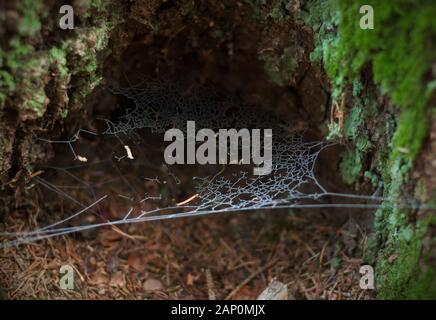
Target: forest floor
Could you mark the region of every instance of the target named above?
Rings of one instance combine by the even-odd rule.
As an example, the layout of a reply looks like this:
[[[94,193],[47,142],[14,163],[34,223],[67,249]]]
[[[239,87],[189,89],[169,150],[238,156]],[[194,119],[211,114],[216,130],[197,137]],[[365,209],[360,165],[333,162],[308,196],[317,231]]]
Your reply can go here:
[[[374,292],[359,289],[361,258],[367,238],[365,233],[351,218],[344,224],[338,226],[338,219],[323,211],[311,212],[273,212],[268,212],[186,219],[130,225],[120,229],[102,228],[90,234],[62,237],[0,250],[0,279],[1,295],[7,299],[178,299],[255,299],[274,278],[287,285],[290,299],[372,299]],[[59,282],[61,265],[71,265],[75,271],[75,288],[71,290],[60,290]],[[1,229],[20,230],[25,222],[10,214]],[[36,225],[31,220],[25,224]]]

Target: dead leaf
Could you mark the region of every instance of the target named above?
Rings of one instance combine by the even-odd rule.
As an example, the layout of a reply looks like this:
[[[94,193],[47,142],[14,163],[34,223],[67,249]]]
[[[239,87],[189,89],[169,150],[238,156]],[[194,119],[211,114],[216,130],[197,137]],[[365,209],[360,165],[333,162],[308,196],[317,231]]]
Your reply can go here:
[[[127,263],[131,268],[132,268],[138,271],[142,271],[144,270],[144,266],[141,255],[137,253],[132,253],[128,256]]]
[[[126,283],[126,281],[123,273],[119,272],[116,272],[116,273],[112,275],[110,281],[109,285],[113,287],[125,287]]]
[[[163,290],[163,286],[161,282],[161,281],[158,280],[153,278],[149,278],[144,282],[143,287],[144,291],[151,292],[155,291],[159,291]]]
[[[143,272],[147,264],[151,261],[155,259],[155,255],[153,254],[144,255],[137,252],[134,252],[128,255],[127,264],[132,268],[136,270],[136,271]]]
[[[190,286],[194,284],[194,282],[198,280],[200,277],[199,275],[195,276],[189,273],[188,274],[186,278],[186,284]]]
[[[287,300],[288,298],[288,289],[286,285],[279,281],[274,279],[271,282],[268,286],[257,298],[257,300]]]
[[[107,285],[109,281],[107,274],[102,271],[100,271],[93,273],[90,277],[90,283],[91,285],[100,286]]]
[[[232,296],[232,300],[252,300],[256,299],[257,295],[257,294],[259,291],[254,289],[250,286],[246,285],[241,288]]]

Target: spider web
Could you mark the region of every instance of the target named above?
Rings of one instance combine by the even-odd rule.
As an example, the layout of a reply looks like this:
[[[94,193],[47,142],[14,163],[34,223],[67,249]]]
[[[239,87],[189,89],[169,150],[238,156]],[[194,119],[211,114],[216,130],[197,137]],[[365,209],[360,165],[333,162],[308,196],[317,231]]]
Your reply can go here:
[[[240,104],[238,97],[222,97],[211,87],[188,87],[167,79],[144,81],[136,86],[111,90],[114,94],[124,96],[132,103],[131,107],[124,108],[125,112],[114,119],[104,119],[108,128],[100,133],[80,128],[70,139],[53,140],[37,137],[39,142],[66,146],[71,152],[61,151],[54,165],[43,165],[44,175],[34,177],[31,186],[37,194],[53,192],[76,207],[74,213],[64,214],[57,221],[31,231],[3,232],[2,236],[9,239],[0,245],[6,247],[100,227],[195,216],[276,208],[323,208],[328,207],[379,208],[383,197],[329,192],[316,178],[314,168],[320,152],[333,144],[322,141],[304,141],[302,133],[288,132],[289,126],[262,109]],[[161,134],[170,127],[185,130],[187,120],[196,122],[197,128],[269,128],[273,130],[272,156],[272,170],[270,174],[256,177],[250,173],[250,166],[243,165],[167,166],[162,162],[164,144]],[[358,200],[361,203],[334,203],[320,201],[327,197]],[[68,211],[61,206],[58,211]],[[59,167],[58,163],[69,163]]]

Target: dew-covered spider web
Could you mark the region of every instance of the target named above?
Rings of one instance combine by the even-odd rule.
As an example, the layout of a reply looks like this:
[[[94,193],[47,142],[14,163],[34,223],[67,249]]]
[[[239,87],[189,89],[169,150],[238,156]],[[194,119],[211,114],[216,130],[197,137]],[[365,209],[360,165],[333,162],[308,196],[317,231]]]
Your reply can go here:
[[[175,81],[165,80],[147,81],[127,88],[111,89],[112,93],[125,99],[125,105],[118,108],[111,119],[104,118],[105,130],[81,128],[71,138],[55,140],[37,136],[35,143],[52,144],[57,154],[50,163],[41,166],[39,173],[34,175],[27,188],[34,202],[43,203],[40,209],[51,213],[34,219],[39,227],[29,231],[17,230],[0,233],[6,240],[0,246],[10,246],[105,226],[116,227],[120,225],[150,221],[226,213],[281,208],[312,208],[341,207],[374,209],[379,207],[384,199],[379,196],[330,192],[320,183],[315,174],[315,166],[320,152],[333,144],[323,141],[305,141],[303,132],[292,132],[292,124],[284,123],[265,110],[248,105],[243,105],[237,97],[224,97],[209,87],[188,87]],[[237,163],[210,165],[166,165],[163,160],[164,147],[163,134],[169,128],[185,129],[187,120],[196,122],[197,129],[244,128],[273,129],[272,156],[272,170],[270,174],[257,176],[252,174],[252,166]],[[331,198],[340,199],[335,203]]]

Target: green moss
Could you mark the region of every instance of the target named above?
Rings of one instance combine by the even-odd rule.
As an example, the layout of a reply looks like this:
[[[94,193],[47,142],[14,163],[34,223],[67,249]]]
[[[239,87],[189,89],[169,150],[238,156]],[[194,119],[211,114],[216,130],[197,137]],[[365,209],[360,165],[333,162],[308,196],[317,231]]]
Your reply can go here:
[[[342,160],[340,164],[340,169],[342,178],[346,183],[350,184],[354,184],[357,180],[362,170],[361,154],[360,154],[359,150],[355,149],[356,150],[348,150],[342,154]]]
[[[401,115],[398,122],[398,126],[393,139],[393,149],[391,157],[394,159],[398,157],[402,157],[412,162],[421,149],[423,142],[428,130],[428,112],[432,112],[433,105],[429,106],[428,102],[434,93],[433,83],[431,82],[426,86],[422,85],[424,92],[423,96],[415,101],[414,105],[402,111]]]
[[[284,86],[293,75],[298,66],[298,62],[296,59],[297,54],[295,52],[295,48],[291,47],[286,47],[281,55],[277,57],[274,53],[268,52],[260,55],[260,59],[264,61],[264,69],[267,74],[272,81],[280,86]]]
[[[48,13],[42,1],[23,0],[18,3],[17,8],[21,18],[19,24],[19,33],[11,39],[7,48],[3,48],[0,52],[0,105],[3,105],[8,98],[17,97],[20,101],[20,110],[25,111],[23,115],[26,119],[38,117],[44,113],[48,100],[44,88],[50,78],[54,78],[60,89],[64,91],[63,109],[59,111],[61,116],[66,114],[68,100],[66,89],[71,77],[75,77],[77,86],[70,100],[78,105],[101,81],[98,68],[98,53],[107,47],[110,33],[114,24],[111,19],[93,18],[93,27],[86,29],[80,28],[70,33],[62,42],[44,50],[36,50],[29,42],[29,38],[37,36],[41,28],[41,21]],[[101,1],[92,1],[87,6],[89,10],[101,12],[105,11],[108,4]]]
[[[36,85],[42,81],[35,77],[42,76],[41,68],[44,68],[44,61],[41,66],[37,66],[36,62],[31,56],[35,50],[32,45],[26,43],[24,39],[36,36],[41,29],[41,18],[46,15],[43,2],[39,0],[24,0],[17,3],[17,10],[20,15],[20,19],[18,25],[18,33],[10,39],[9,44],[7,48],[1,48],[0,53],[0,107],[4,104],[7,98],[13,94],[15,90],[21,90],[23,101],[21,108],[26,109],[41,115],[46,100],[45,93]],[[23,88],[24,83],[30,84],[29,88]],[[24,79],[28,74],[31,79]]]
[[[95,16],[103,13],[107,13],[107,8],[110,3],[109,1],[99,0],[89,0],[79,4],[82,6],[83,13],[83,17],[91,19]]]
[[[37,90],[39,91],[35,91],[33,95],[26,101],[26,103],[25,107],[34,112],[37,116],[38,117],[42,116],[48,98],[46,97],[45,92],[44,90]]]
[[[49,50],[49,60],[51,64],[55,64],[61,76],[66,76],[69,74],[69,70],[67,66],[66,53],[65,48],[63,48],[53,47],[53,48]]]
[[[419,273],[415,281],[413,281],[408,290],[408,298],[413,299],[436,299],[436,273],[435,269],[427,266]]]
[[[9,45],[9,50],[2,50],[0,53],[2,70],[0,72],[0,87],[2,90],[0,97],[0,104],[3,104],[7,98],[13,95],[16,90],[20,93],[18,97],[20,102],[19,105],[21,110],[25,110],[33,112],[36,116],[41,116],[47,103],[47,98],[44,89],[44,79],[48,72],[48,63],[44,52],[36,53],[33,47],[24,43],[22,39],[18,36],[11,38]]]
[[[374,78],[380,85],[384,93],[388,93],[394,103],[402,107],[413,107],[425,94],[425,88],[422,77],[436,57],[436,53],[434,41],[428,41],[436,36],[436,4],[432,1],[409,1],[405,0],[393,2],[371,0],[373,1],[356,1],[352,3],[348,1],[340,1],[341,18],[339,26],[340,40],[338,44],[337,51],[341,63],[333,64],[330,75],[344,75],[350,76],[357,75],[366,63],[371,62],[373,66]],[[374,7],[375,30],[362,30],[359,26],[360,16],[359,9],[364,3]]]
[[[312,28],[314,31],[318,31],[315,36],[317,36],[315,45],[321,49],[326,46],[322,46],[322,42],[326,39],[325,35],[335,29],[338,23],[338,16],[339,18],[338,4],[336,0],[325,1],[315,0],[300,0],[300,9],[297,16],[297,19],[301,20],[304,24]],[[329,35],[327,38],[331,38]]]
[[[334,141],[338,139],[341,135],[342,134],[341,129],[338,123],[336,122],[331,122],[327,124],[328,129],[328,133],[326,137],[326,140],[330,141]]]
[[[42,0],[22,0],[17,3],[17,8],[21,15],[20,23],[18,25],[18,31],[21,36],[27,36],[31,37],[38,33],[41,29],[41,17],[45,17],[47,13],[44,10],[44,4]]]
[[[379,289],[378,296],[385,299],[436,299],[436,270],[432,267],[431,256],[431,249],[435,243],[435,239],[430,238],[427,244],[425,238],[426,232],[430,226],[435,227],[434,217],[419,222],[413,233],[391,233],[396,236],[392,238],[386,243],[386,247],[379,255],[378,264],[376,268],[376,272]]]
[[[272,3],[270,12],[268,13],[268,17],[272,18],[272,19],[280,21],[289,18],[289,6],[293,5],[292,4],[292,1],[284,0],[274,0]]]
[[[367,119],[375,117],[376,111],[376,106],[375,99],[372,95],[367,95],[363,97],[358,96],[361,92],[361,83],[355,80],[353,88],[353,95],[352,100],[353,106],[347,112],[344,124],[343,135],[347,140],[353,142],[353,148],[346,151],[342,154],[342,160],[340,164],[340,170],[344,181],[349,184],[355,184],[358,180],[362,173],[364,168],[363,160],[373,148],[373,144],[371,141],[376,134],[380,129],[374,125],[373,131],[367,130]]]
[[[29,55],[34,52],[34,48],[30,45],[26,44],[25,45],[19,37],[13,37],[10,41],[9,45],[11,49],[7,50],[5,49],[0,52],[1,56],[2,66],[3,68],[11,70],[12,72],[19,68],[22,64],[22,60]]]
[[[403,197],[402,186],[409,181],[409,172],[413,165],[411,160],[401,156],[390,159],[390,164],[384,172],[385,190],[384,197],[387,199],[376,213],[375,229],[383,241],[384,245],[383,249],[379,250],[376,269],[376,279],[379,290],[377,295],[381,298],[392,299],[415,298],[422,297],[435,298],[434,289],[429,288],[429,283],[434,283],[436,277],[431,280],[430,276],[436,276],[434,272],[430,272],[432,263],[423,256],[422,251],[430,252],[431,245],[425,250],[423,250],[423,242],[427,232],[429,220],[421,218],[414,224],[409,221],[409,212],[404,208],[394,205],[401,204]],[[426,271],[422,273],[419,268],[420,263]]]
[[[83,100],[94,88],[100,84],[102,78],[99,74],[98,65],[98,53],[106,48],[108,44],[111,31],[113,27],[109,22],[101,22],[100,25],[94,27],[90,30],[83,30],[73,44],[69,45],[68,47],[74,45],[75,50],[71,52],[73,60],[73,68],[71,68],[71,75],[80,77],[77,90],[73,95],[72,102],[76,104]]]
[[[314,43],[315,47],[310,56],[312,62],[318,63],[323,65],[328,75],[333,75],[336,66],[340,64],[340,58],[337,52],[337,44],[339,41],[337,34],[337,26],[339,22],[340,13],[339,9],[338,0],[332,0],[324,1],[316,0],[305,0],[300,2],[301,8],[296,18],[306,25],[312,28],[314,35]],[[330,77],[332,84],[332,97],[335,102],[340,97],[343,81],[343,75]]]
[[[29,45],[23,44],[19,37],[13,37],[10,42],[10,50],[6,50],[4,49],[0,50],[0,107],[5,103],[7,97],[11,95],[16,89],[17,81],[14,76],[13,72],[17,70],[22,64],[22,60],[27,56],[34,51],[33,47]]]
[[[370,171],[365,171],[364,176],[365,178],[369,180],[374,188],[377,188],[382,187],[383,184],[379,176]]]
[[[378,297],[386,299],[398,299],[405,298],[405,291],[418,263],[419,253],[419,240],[415,237],[412,242],[403,241],[400,243],[392,244],[388,243],[388,247],[395,247],[395,250],[384,250],[378,258],[379,262],[375,270],[377,277]]]
[[[314,32],[314,40],[315,48],[310,56],[312,62],[317,63],[324,66],[328,74],[331,75],[332,87],[332,104],[341,104],[340,98],[346,81],[344,76],[335,74],[336,66],[340,64],[340,58],[337,52],[339,38],[336,31],[340,16],[338,1],[329,1],[307,0],[300,2],[301,8],[297,18],[305,24],[311,27]],[[365,97],[364,99],[359,97],[363,85],[356,78],[353,82],[353,94],[351,110],[342,110],[342,112],[346,112],[344,126],[342,129],[337,122],[332,122],[328,124],[329,132],[327,139],[332,140],[343,137],[356,143],[357,147],[353,149],[349,149],[342,154],[342,160],[340,166],[340,170],[344,181],[350,184],[354,184],[358,179],[363,169],[362,160],[371,145],[369,133],[364,129],[366,118],[374,111],[372,98]]]
[[[300,1],[306,12],[300,13],[300,18],[314,30],[316,47],[311,56],[312,61],[322,64],[331,80],[333,103],[338,103],[344,91],[352,84],[352,97],[346,113],[343,133],[336,123],[330,123],[330,137],[343,136],[355,146],[344,153],[341,168],[343,179],[349,183],[355,183],[363,169],[362,160],[368,150],[373,151],[371,170],[365,171],[365,177],[378,187],[383,186],[385,202],[376,213],[375,229],[376,237],[385,245],[381,250],[370,249],[373,261],[377,260],[376,275],[380,298],[435,297],[435,285],[436,273],[422,256],[423,238],[427,231],[422,217],[415,223],[410,223],[409,212],[405,209],[398,209],[403,198],[402,186],[409,182],[409,173],[427,135],[428,125],[429,102],[436,88],[434,81],[426,84],[424,76],[436,59],[436,44],[433,40],[436,36],[436,4],[432,1],[354,1],[312,1]],[[384,121],[373,98],[370,104],[372,111],[367,111],[368,101],[359,104],[359,97],[364,94],[359,79],[363,68],[371,68],[375,81],[381,89],[401,111],[399,117],[385,115]],[[375,30],[362,30],[359,26],[360,16],[359,9],[364,3],[374,7]],[[385,148],[372,149],[368,141],[374,141]],[[379,117],[385,124],[374,122]],[[419,264],[423,264],[423,270],[417,268]]]
[[[408,286],[406,293],[408,298],[417,299],[436,299],[436,268],[434,268],[434,258],[435,253],[434,249],[436,246],[436,238],[427,230],[434,230],[436,227],[436,216],[433,215],[426,218],[424,229],[421,235],[421,249],[420,247],[421,255],[420,260],[418,263],[418,267]],[[431,204],[434,206],[436,205],[436,200],[433,200]]]
[[[409,222],[407,209],[389,208],[382,209],[377,212],[376,229],[386,240],[386,245],[379,253],[377,278],[380,283],[380,289],[379,296],[383,298],[436,298],[434,291],[429,285],[435,281],[436,275],[423,259],[421,254],[422,248],[422,242],[427,230],[427,223],[421,219],[417,221],[416,226]],[[386,191],[384,196],[394,204],[398,204],[403,197],[401,187],[409,181],[409,173],[413,166],[413,162],[416,156],[421,149],[423,141],[427,133],[427,118],[424,103],[417,103],[414,108],[407,108],[402,111],[395,134],[392,140],[392,148],[384,178]],[[418,264],[423,262],[425,272],[418,271]],[[395,254],[398,258],[393,262],[389,262],[389,257]]]
[[[368,236],[365,248],[364,253],[363,259],[366,264],[373,265],[376,263],[378,249],[379,247],[379,243],[378,238],[376,233],[370,233]]]
[[[14,91],[15,87],[15,82],[13,76],[8,72],[4,70],[0,70],[0,90],[1,88],[0,92],[0,106],[2,106],[6,100],[7,94],[7,92],[11,92]]]
[[[91,0],[90,3],[90,7],[93,8],[97,9],[97,10],[101,11],[105,9],[105,4],[104,6],[103,0]]]
[[[44,78],[46,78],[49,70],[49,63],[45,53],[40,51],[39,53],[33,55],[26,60],[22,61],[23,65],[16,74],[20,74],[20,78],[17,82],[20,89],[20,96],[21,102],[20,106],[22,110],[33,112],[36,117],[40,117],[45,111],[48,101],[44,88],[46,83]]]
[[[59,114],[62,119],[66,119],[68,115],[68,111],[67,109],[64,109],[60,110]]]

